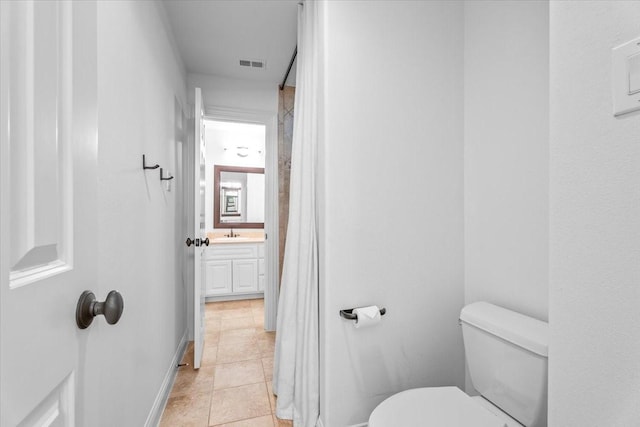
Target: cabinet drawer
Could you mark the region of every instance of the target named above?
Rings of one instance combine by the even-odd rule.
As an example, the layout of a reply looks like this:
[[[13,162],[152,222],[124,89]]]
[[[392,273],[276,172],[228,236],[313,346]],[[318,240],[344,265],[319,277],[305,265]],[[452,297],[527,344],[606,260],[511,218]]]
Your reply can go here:
[[[206,259],[237,259],[258,258],[258,249],[256,244],[220,244],[218,245],[213,245],[208,247],[205,253]]]

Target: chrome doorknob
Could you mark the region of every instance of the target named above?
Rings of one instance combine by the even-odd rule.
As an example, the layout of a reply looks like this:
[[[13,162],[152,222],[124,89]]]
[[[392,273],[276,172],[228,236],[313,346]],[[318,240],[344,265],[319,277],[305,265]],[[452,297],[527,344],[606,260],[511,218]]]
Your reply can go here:
[[[124,310],[124,301],[122,295],[117,291],[111,290],[104,302],[98,302],[93,292],[89,291],[84,291],[79,298],[76,310],[76,323],[80,329],[86,329],[92,322],[94,317],[98,315],[104,315],[106,321],[110,324],[114,324],[118,322]]]

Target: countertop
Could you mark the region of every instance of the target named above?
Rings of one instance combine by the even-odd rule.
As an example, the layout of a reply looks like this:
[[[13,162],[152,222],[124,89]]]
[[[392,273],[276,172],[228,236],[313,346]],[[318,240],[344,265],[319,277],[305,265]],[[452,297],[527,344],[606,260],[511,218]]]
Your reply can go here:
[[[235,237],[227,237],[224,235],[229,233],[227,232],[220,232],[208,233],[207,236],[209,239],[211,244],[229,244],[252,243],[260,243],[264,242],[264,232],[260,231],[260,232],[251,231],[243,232],[233,232],[239,236]]]

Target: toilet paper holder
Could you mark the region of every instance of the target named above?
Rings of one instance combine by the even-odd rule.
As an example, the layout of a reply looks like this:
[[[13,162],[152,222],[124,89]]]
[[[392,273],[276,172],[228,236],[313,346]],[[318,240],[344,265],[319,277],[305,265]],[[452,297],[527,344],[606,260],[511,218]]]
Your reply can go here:
[[[350,308],[352,309],[344,309],[339,312],[340,316],[346,319],[351,320],[356,320],[358,319],[357,314],[353,313],[354,308]],[[381,316],[386,314],[386,308],[381,308],[380,310],[380,314]]]

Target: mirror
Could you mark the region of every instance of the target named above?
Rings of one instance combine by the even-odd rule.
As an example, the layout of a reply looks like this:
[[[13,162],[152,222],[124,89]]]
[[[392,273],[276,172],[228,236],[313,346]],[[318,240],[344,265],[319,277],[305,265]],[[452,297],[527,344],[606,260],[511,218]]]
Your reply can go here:
[[[214,165],[214,228],[264,228],[265,183],[264,176],[264,168],[256,168],[232,166]]]

